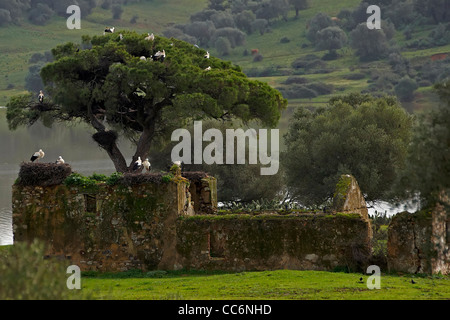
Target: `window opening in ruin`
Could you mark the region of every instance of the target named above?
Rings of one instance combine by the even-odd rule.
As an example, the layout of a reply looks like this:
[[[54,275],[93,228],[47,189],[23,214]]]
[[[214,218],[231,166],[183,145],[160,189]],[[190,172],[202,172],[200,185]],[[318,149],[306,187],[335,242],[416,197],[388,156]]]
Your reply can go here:
[[[97,210],[97,200],[95,195],[84,194],[85,202],[85,212],[91,213],[95,213]]]
[[[220,233],[211,231],[208,236],[209,248],[209,253],[211,258],[225,258],[225,250],[224,245],[225,243],[223,238],[221,241]]]

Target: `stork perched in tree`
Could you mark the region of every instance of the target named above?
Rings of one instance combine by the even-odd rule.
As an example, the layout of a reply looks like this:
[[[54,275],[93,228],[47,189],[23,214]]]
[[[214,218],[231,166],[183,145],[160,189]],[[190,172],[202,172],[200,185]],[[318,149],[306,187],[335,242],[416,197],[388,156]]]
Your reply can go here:
[[[133,171],[136,171],[141,168],[142,164],[142,161],[140,157],[138,157],[138,158],[135,162],[133,166]]]
[[[44,94],[42,90],[40,90],[40,92],[38,96],[39,102],[42,103],[44,102]]]
[[[164,60],[166,56],[165,50],[161,51],[156,52],[153,56],[153,60],[161,60],[159,61],[164,62]]]
[[[142,164],[148,173],[151,169],[151,165],[148,158],[146,158],[146,160],[142,162]]]
[[[63,156],[59,156],[55,163],[58,164],[64,164],[65,162],[65,160],[61,157]]]
[[[153,33],[151,34],[150,35],[149,32],[147,37],[145,37],[145,40],[149,41],[153,41],[155,37]]]
[[[122,40],[123,40],[123,35],[121,32],[119,35],[119,39]]]
[[[209,54],[208,50],[204,56],[204,58],[209,59],[210,57],[210,52]]]
[[[111,27],[110,29],[110,27],[106,27],[104,31],[104,35],[106,33],[114,33],[115,29],[115,27]]]
[[[210,71],[211,69],[210,65],[209,68],[208,66],[205,70],[204,68],[205,71]]]
[[[140,60],[145,61],[148,59],[144,56],[142,56],[141,55]]]
[[[45,154],[42,149],[39,149],[39,151],[35,152],[30,159],[31,162],[38,161],[40,160],[38,159],[42,159],[45,155]]]

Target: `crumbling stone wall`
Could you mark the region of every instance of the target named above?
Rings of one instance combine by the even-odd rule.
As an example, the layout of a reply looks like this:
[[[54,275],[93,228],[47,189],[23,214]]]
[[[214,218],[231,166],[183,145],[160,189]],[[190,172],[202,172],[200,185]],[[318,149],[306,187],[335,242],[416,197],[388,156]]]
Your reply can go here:
[[[449,253],[450,240],[448,230],[450,221],[448,213],[443,204],[438,204],[433,210],[423,210],[415,213],[403,212],[394,216],[389,226],[388,233],[388,267],[390,271],[399,271],[411,273],[427,273],[434,274],[439,273],[446,274],[450,274],[450,251]]]
[[[357,214],[339,214],[335,215],[319,214],[294,214],[285,216],[270,214],[253,215],[243,214],[236,215],[212,216],[197,216],[179,219],[177,223],[177,249],[182,259],[180,263],[187,269],[231,270],[235,271],[252,270],[291,269],[306,270],[332,270],[337,267],[353,270],[362,269],[367,263],[370,253],[369,225]]]
[[[202,176],[197,179],[188,180],[178,175],[169,182],[156,182],[152,177],[128,176],[125,184],[109,185],[102,183],[89,187],[57,185],[43,186],[13,185],[13,224],[15,241],[31,241],[37,238],[48,244],[47,256],[69,260],[70,264],[78,265],[82,270],[121,271],[133,269],[152,270],[158,269],[169,270],[182,269],[258,270],[287,268],[295,269],[331,270],[336,267],[349,268],[355,270],[365,265],[370,254],[370,224],[360,213],[306,214],[283,215],[279,214],[217,214],[217,195],[215,179]]]
[[[77,265],[83,270],[119,271],[131,269],[172,269],[177,259],[175,247],[176,221],[179,216],[186,214],[188,206],[186,189],[188,184],[181,180],[175,182],[127,186],[114,186],[100,185],[93,188],[73,187],[69,188],[63,185],[48,187],[29,187],[17,185],[13,187],[13,217],[14,241],[31,241],[37,237],[48,244],[48,256],[66,259]]]

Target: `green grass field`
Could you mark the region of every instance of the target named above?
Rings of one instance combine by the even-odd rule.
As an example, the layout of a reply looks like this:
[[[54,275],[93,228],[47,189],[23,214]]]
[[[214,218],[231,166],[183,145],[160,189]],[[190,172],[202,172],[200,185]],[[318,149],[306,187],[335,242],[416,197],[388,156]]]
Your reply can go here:
[[[341,300],[450,300],[450,276],[442,276],[392,275],[381,274],[381,289],[368,289],[366,282],[370,275],[364,275],[352,273],[309,271],[278,270],[274,271],[230,273],[182,272],[164,272],[158,271],[147,274],[129,272],[120,274],[101,274],[90,273],[82,277],[82,288],[93,292],[93,299],[124,300],[171,300],[175,299],[190,300]],[[417,283],[412,285],[411,278]],[[363,281],[358,281],[362,275]]]

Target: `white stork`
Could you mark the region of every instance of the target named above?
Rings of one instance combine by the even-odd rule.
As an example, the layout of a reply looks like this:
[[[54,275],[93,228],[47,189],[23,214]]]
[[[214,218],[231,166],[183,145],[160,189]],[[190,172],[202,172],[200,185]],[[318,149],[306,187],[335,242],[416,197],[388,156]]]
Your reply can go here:
[[[119,39],[122,40],[123,40],[123,35],[121,32],[119,35]]]
[[[110,29],[110,27],[106,27],[104,31],[104,35],[106,33],[114,33],[115,29],[115,27],[111,27]]]
[[[146,158],[146,160],[142,162],[142,164],[148,173],[151,169],[151,165],[148,158]]]
[[[159,61],[164,62],[164,60],[166,56],[165,50],[161,51],[156,52],[154,56],[153,57],[154,60],[161,60]]]
[[[38,160],[43,158],[45,155],[45,154],[41,148],[39,151],[35,152],[32,156],[30,160],[31,162],[38,161]]]
[[[44,99],[44,94],[42,90],[40,90],[40,92],[38,96],[40,104],[41,103],[43,103]]]
[[[207,51],[204,57],[204,58],[209,59],[210,57],[210,53]]]
[[[135,171],[141,168],[142,164],[142,161],[140,157],[138,157],[138,158],[135,162],[133,166],[133,171]]]
[[[140,60],[145,61],[148,59],[144,56],[142,56],[141,55]]]
[[[153,33],[151,34],[148,33],[148,36],[144,39],[148,41],[153,41],[155,37]]]
[[[55,163],[58,164],[64,164],[65,162],[65,160],[61,157],[63,156],[59,156]]]
[[[209,68],[208,66],[205,70],[204,68],[205,71],[210,71],[211,69],[210,65]]]

